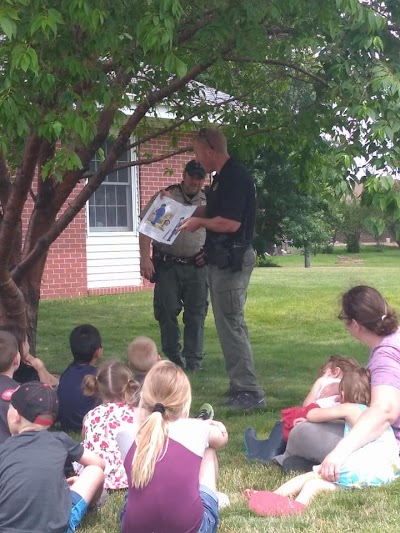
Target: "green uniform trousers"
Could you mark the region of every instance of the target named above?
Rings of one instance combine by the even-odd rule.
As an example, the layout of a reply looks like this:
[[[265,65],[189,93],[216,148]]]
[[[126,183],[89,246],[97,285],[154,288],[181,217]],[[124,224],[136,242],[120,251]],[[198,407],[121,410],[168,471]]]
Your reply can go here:
[[[237,392],[245,391],[258,393],[263,396],[264,392],[256,379],[252,349],[249,340],[247,327],[244,318],[244,309],[250,277],[255,264],[255,251],[250,247],[244,254],[242,271],[232,272],[229,268],[221,269],[214,265],[209,265],[209,279],[210,293],[215,323],[225,361],[226,370],[230,380],[230,387],[232,391]]]
[[[207,267],[198,268],[193,265],[171,264],[162,264],[157,264],[157,279],[154,291],[154,316],[159,323],[161,338],[162,352],[172,361],[182,365],[182,356],[188,364],[201,364],[203,357],[204,323],[208,307],[208,290]],[[177,318],[183,307],[183,350],[181,344],[181,334]]]

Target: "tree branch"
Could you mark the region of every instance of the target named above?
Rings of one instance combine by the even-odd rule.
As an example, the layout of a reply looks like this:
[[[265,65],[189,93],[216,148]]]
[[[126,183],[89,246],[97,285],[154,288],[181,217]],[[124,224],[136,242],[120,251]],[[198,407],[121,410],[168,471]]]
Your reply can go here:
[[[33,178],[37,161],[37,156],[40,150],[41,141],[35,133],[32,133],[27,140],[23,154],[22,163],[17,172],[15,181],[11,187],[7,203],[4,209],[4,214],[0,230],[0,283],[8,282],[10,277],[9,270],[9,262],[14,248],[13,244],[15,240],[16,232],[20,224],[22,212]]]
[[[8,200],[11,185],[10,180],[9,171],[2,151],[0,151],[0,202],[3,208],[4,208]]]
[[[239,63],[243,62],[248,63],[278,66],[297,71],[303,74],[308,77],[313,79],[326,86],[329,86],[328,82],[319,76],[302,68],[295,64],[277,60],[270,60],[268,59],[260,61],[261,60],[255,60],[248,58],[239,58],[234,56],[224,55],[224,59],[234,62]]]

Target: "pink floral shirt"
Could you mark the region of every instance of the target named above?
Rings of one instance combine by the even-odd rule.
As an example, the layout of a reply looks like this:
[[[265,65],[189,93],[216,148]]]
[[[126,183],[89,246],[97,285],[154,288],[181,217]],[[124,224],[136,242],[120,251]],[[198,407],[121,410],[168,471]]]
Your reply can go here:
[[[107,489],[125,489],[128,485],[126,474],[117,442],[116,437],[117,433],[123,429],[129,431],[129,425],[133,424],[134,408],[122,403],[109,403],[99,405],[87,413],[83,421],[83,432],[85,436],[83,443],[84,448],[94,452],[105,460],[106,464],[105,473],[105,482],[104,487]]]

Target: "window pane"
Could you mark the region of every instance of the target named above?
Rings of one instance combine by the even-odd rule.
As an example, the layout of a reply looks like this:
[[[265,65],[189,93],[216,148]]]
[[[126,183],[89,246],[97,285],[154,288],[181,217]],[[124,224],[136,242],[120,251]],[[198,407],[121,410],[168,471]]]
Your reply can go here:
[[[96,222],[95,226],[98,227],[106,227],[106,211],[105,207],[101,206],[100,207],[96,207]]]
[[[101,205],[105,205],[105,188],[102,184],[102,187],[101,185],[94,194],[94,205],[98,206]]]
[[[127,187],[123,186],[120,186],[116,187],[116,205],[121,206],[126,206],[127,204]]]
[[[110,205],[115,206],[116,202],[116,186],[114,185],[104,185],[105,197],[105,205],[110,206]]]
[[[107,220],[107,227],[116,227],[117,225],[117,208],[114,206],[110,207],[108,207],[106,208]]]
[[[117,210],[117,225],[121,227],[126,227],[128,226],[127,217],[127,211],[126,207],[123,207],[119,206]]]

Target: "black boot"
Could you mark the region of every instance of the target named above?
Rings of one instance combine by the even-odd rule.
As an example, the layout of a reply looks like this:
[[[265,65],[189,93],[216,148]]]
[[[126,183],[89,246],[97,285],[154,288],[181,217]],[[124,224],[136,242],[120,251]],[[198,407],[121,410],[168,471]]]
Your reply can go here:
[[[257,439],[255,428],[249,428],[244,432],[245,455],[250,460],[257,460],[263,462],[270,462],[275,456],[280,455],[286,450],[286,443],[283,438],[282,432],[283,422],[279,421],[274,426],[268,439],[262,440]]]

